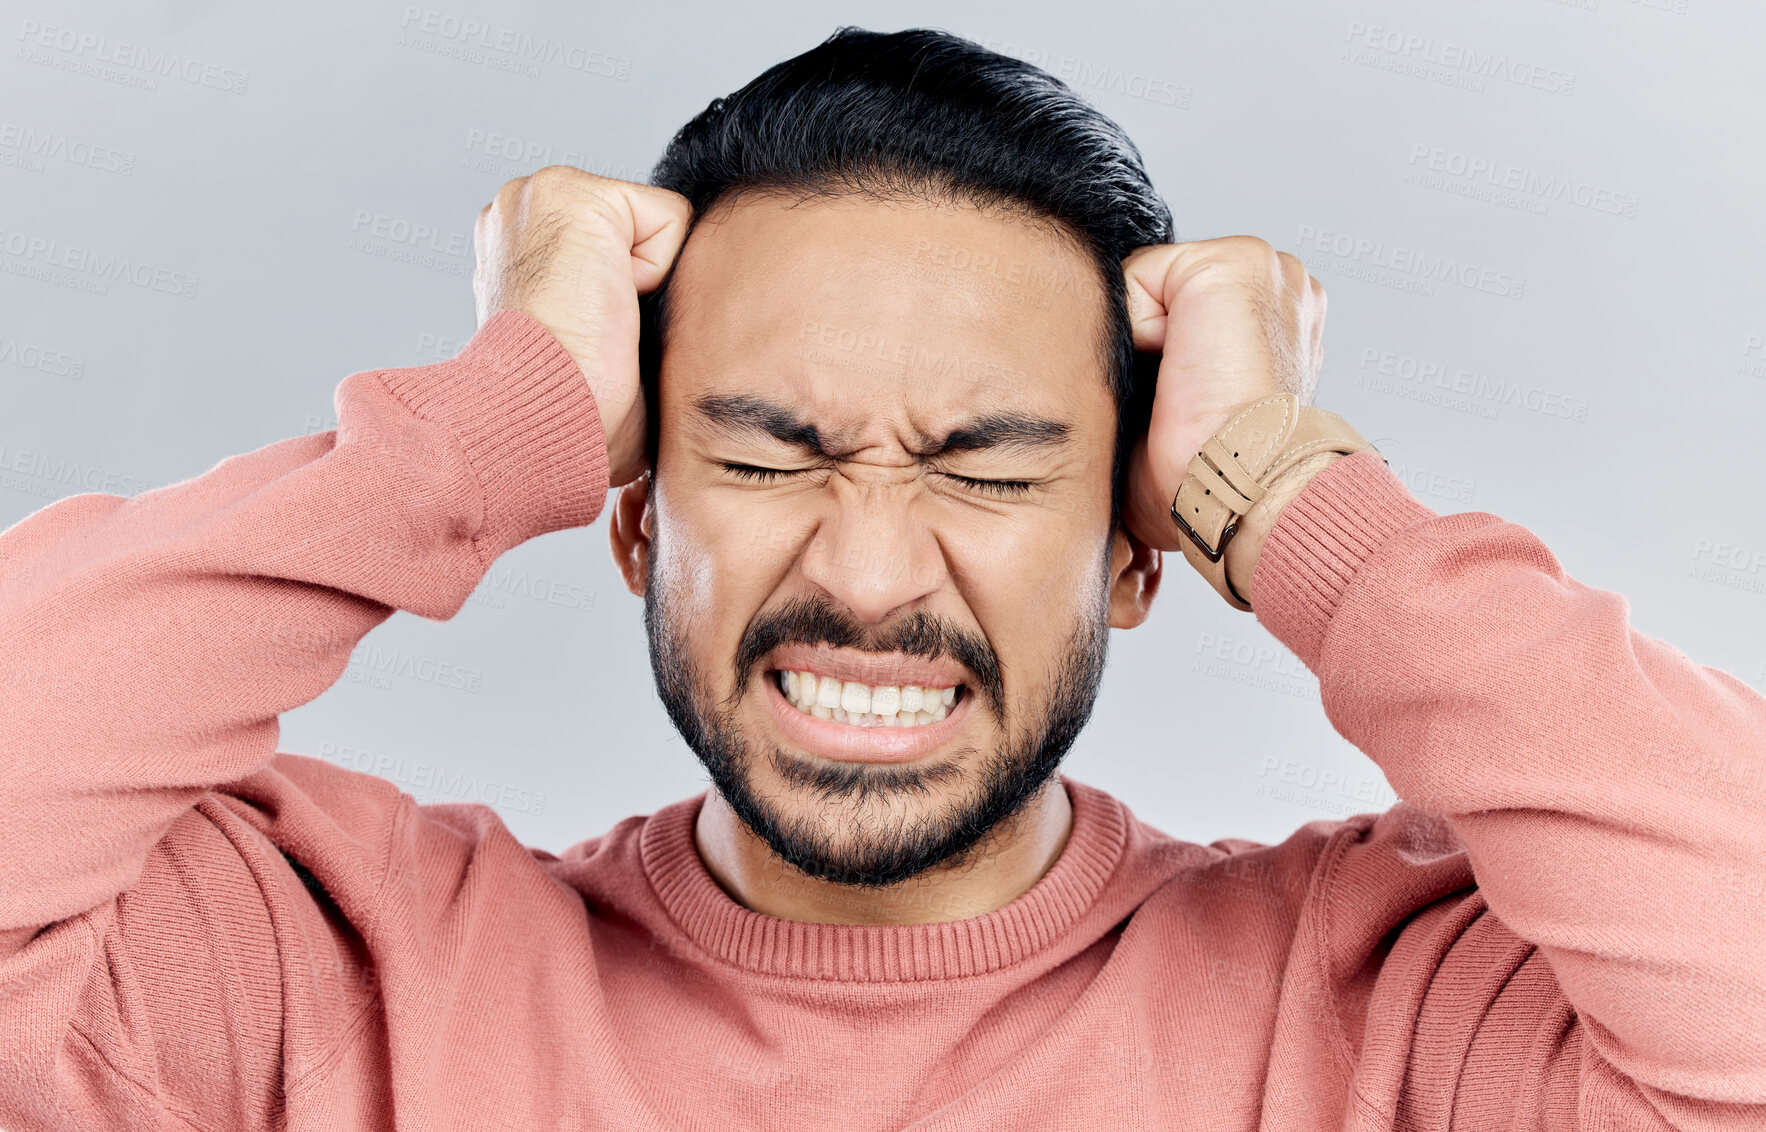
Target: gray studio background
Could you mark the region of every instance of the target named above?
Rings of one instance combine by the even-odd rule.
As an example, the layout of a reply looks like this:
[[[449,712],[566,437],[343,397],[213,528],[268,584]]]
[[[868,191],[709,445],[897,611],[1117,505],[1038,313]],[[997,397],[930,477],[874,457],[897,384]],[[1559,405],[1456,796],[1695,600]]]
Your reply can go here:
[[[0,527],[78,490],[132,493],[199,474],[226,456],[332,426],[332,389],[352,371],[448,358],[473,331],[471,222],[502,181],[554,162],[642,181],[671,132],[708,102],[849,22],[877,30],[937,25],[1039,63],[1083,91],[1136,138],[1186,240],[1249,232],[1302,256],[1331,293],[1320,404],[1346,415],[1435,510],[1493,512],[1537,531],[1576,579],[1627,595],[1635,628],[1766,688],[1766,528],[1758,502],[1766,386],[1766,287],[1762,283],[1766,8],[1737,0],[1496,0],[1435,4],[1337,0],[1065,5],[616,3],[314,3],[278,10],[214,3],[5,3],[0,93]],[[284,718],[282,748],[380,772],[425,801],[489,801],[522,841],[555,851],[705,786],[655,699],[639,614],[610,564],[604,520],[511,551],[451,623],[398,614],[368,638],[337,687]],[[1155,615],[1142,630],[1115,633],[1102,698],[1065,771],[1120,796],[1141,816],[1178,837],[1279,839],[1304,822],[1386,807],[1393,797],[1376,767],[1331,730],[1310,675],[1249,617],[1232,611],[1175,556]],[[43,267],[47,241],[134,262],[141,283]],[[1470,283],[1430,277],[1448,262]]]

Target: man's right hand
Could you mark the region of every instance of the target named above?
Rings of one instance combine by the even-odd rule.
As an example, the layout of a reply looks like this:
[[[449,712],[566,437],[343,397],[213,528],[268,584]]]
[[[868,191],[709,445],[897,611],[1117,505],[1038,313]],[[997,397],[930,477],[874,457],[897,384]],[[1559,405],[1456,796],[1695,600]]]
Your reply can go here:
[[[523,310],[548,329],[578,363],[593,392],[606,439],[612,487],[633,481],[648,467],[646,407],[640,383],[638,296],[654,290],[663,280],[685,240],[692,212],[688,199],[670,190],[595,175],[569,166],[551,165],[506,183],[479,216],[475,228],[476,266],[473,283],[480,326],[500,309]]]

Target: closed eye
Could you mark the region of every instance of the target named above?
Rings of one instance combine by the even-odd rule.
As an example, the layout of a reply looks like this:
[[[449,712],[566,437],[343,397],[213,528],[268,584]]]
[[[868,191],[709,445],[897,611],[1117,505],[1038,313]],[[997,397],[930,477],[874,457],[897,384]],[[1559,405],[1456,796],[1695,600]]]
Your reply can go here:
[[[792,475],[810,469],[796,469],[786,470],[769,468],[736,463],[722,462],[722,468],[741,479],[760,482],[773,482],[780,477]]]
[[[941,472],[936,473],[956,482],[966,488],[1000,496],[1015,496],[1025,494],[1035,485],[1032,481],[1014,480],[988,480]],[[721,466],[728,472],[740,479],[752,482],[768,483],[775,482],[781,478],[805,473],[816,469],[777,469],[722,461]]]
[[[1034,485],[1031,481],[1013,480],[996,480],[978,479],[947,473],[938,473],[961,484],[966,487],[992,494],[1003,496],[1016,496],[1028,492]]]

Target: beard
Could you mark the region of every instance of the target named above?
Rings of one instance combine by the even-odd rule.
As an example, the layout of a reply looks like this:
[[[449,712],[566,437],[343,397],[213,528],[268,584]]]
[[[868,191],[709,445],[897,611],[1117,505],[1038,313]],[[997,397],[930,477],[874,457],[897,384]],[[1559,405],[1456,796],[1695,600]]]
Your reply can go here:
[[[1021,812],[1051,779],[1091,714],[1104,669],[1108,644],[1108,556],[1051,670],[1052,684],[1029,724],[1013,734],[999,660],[984,640],[920,609],[880,631],[866,630],[823,594],[796,599],[751,621],[736,649],[734,690],[728,700],[716,704],[711,684],[688,652],[686,630],[672,615],[674,604],[656,576],[662,531],[659,522],[649,550],[644,620],[657,692],[674,726],[708,772],[713,785],[739,819],[781,859],[810,877],[853,887],[890,887],[933,869],[959,869],[988,847],[990,834]],[[795,643],[955,660],[975,678],[962,694],[977,697],[975,709],[990,711],[1004,740],[980,761],[968,789],[931,814],[909,814],[907,803],[940,797],[941,790],[972,776],[953,760],[920,767],[813,760],[766,742],[759,751],[746,740],[736,719],[762,658],[780,645]],[[754,789],[751,772],[757,758],[766,759],[790,792],[808,795],[804,813],[835,821],[845,836],[833,835],[807,816],[794,817]]]

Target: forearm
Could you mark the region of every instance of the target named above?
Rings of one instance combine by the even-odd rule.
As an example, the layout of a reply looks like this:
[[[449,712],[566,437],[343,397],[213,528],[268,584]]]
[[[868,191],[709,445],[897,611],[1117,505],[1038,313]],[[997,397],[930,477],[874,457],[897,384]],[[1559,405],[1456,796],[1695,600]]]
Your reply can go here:
[[[1319,675],[1323,705],[1334,727],[1378,764],[1403,800],[1448,818],[1468,850],[1481,892],[1504,925],[1540,948],[1603,1058],[1642,1084],[1694,1097],[1766,1099],[1766,956],[1760,943],[1758,894],[1766,885],[1766,824],[1759,790],[1711,788],[1709,767],[1740,783],[1766,782],[1766,701],[1739,681],[1629,628],[1625,598],[1575,582],[1533,533],[1485,512],[1440,516],[1420,505],[1373,455],[1362,453],[1321,474],[1285,507],[1261,550],[1257,617]]]
[[[132,884],[151,845],[210,787],[250,775],[273,755],[280,713],[317,697],[341,675],[357,642],[397,608],[440,620],[457,612],[498,554],[537,533],[592,521],[605,500],[606,463],[593,400],[569,356],[532,321],[508,314],[454,361],[426,367],[355,374],[337,389],[338,430],[282,442],[222,462],[203,476],[128,499],[91,494],[64,500],[25,519],[0,537],[0,576],[15,579],[0,590],[0,920],[0,931],[40,926],[99,905]]]

